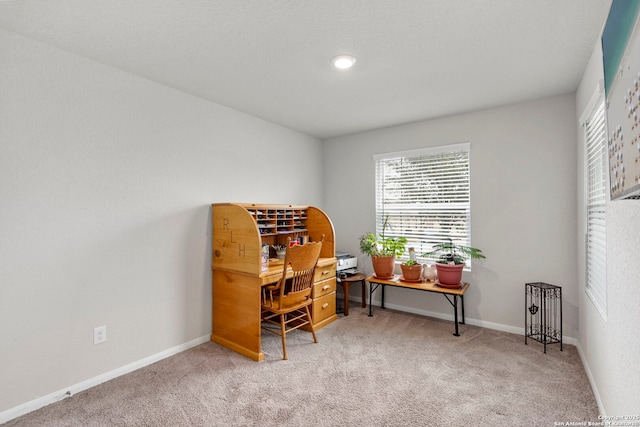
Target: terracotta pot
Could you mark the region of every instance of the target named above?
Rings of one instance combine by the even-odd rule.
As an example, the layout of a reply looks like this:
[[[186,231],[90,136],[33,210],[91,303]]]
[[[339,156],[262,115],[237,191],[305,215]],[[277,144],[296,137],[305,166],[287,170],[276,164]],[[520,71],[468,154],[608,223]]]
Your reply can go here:
[[[443,284],[448,285],[457,285],[461,283],[462,275],[464,264],[444,264],[436,263],[438,281]]]
[[[374,271],[376,277],[382,279],[391,278],[394,276],[395,264],[395,256],[378,257],[372,256],[371,258]]]
[[[417,281],[422,279],[422,265],[418,264],[409,266],[404,264],[401,264],[402,275],[405,280]]]

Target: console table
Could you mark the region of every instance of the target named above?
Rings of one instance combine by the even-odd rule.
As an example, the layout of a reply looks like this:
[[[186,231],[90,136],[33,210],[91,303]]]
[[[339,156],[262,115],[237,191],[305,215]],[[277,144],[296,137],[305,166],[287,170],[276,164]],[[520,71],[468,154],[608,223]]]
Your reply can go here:
[[[463,283],[460,288],[447,288],[439,286],[436,282],[423,281],[421,282],[411,282],[399,280],[401,276],[397,275],[390,279],[383,279],[377,278],[374,274],[366,279],[369,284],[369,317],[373,316],[372,311],[372,294],[378,287],[382,287],[381,305],[384,310],[384,292],[385,286],[391,286],[437,293],[444,295],[453,308],[454,314],[454,319],[455,331],[454,336],[459,336],[459,331],[458,324],[465,324],[464,303],[464,294],[469,287],[469,283]],[[461,313],[461,322],[458,322],[458,298],[460,299]]]

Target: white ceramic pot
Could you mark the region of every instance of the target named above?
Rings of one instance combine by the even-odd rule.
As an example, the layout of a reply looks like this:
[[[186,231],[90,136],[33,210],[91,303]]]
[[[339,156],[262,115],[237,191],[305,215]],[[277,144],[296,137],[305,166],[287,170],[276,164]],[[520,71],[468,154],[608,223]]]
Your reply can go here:
[[[424,264],[423,267],[423,279],[427,281],[435,281],[437,277],[436,269],[435,265],[430,265]]]

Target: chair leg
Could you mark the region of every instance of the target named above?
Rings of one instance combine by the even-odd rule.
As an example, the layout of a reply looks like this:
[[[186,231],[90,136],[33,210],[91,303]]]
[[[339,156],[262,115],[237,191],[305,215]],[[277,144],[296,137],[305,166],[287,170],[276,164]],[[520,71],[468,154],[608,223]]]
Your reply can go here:
[[[315,333],[315,329],[309,310],[309,305],[305,306],[307,317],[308,318],[311,331],[312,335],[313,335],[314,343],[318,343],[317,338]]]
[[[281,329],[281,333],[283,352],[283,360],[287,360],[286,345],[286,335],[285,318],[285,314],[280,314]]]

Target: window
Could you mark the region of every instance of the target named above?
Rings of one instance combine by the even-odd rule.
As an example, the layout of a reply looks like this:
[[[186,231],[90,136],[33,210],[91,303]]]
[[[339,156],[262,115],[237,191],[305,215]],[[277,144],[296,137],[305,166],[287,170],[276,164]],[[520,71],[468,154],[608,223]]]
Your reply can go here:
[[[469,158],[470,144],[466,143],[433,148],[378,155],[374,156],[376,171],[376,230],[379,235],[387,217],[389,225],[385,231],[386,236],[394,237],[405,236],[408,241],[407,248],[414,247],[417,255],[430,251],[433,245],[451,238],[454,243],[470,246],[470,163]]]
[[[585,244],[586,254],[586,292],[602,316],[606,319],[606,215],[607,189],[607,159],[606,136],[605,103],[603,97],[599,94],[595,105],[584,123],[586,144],[585,151],[585,163],[586,238]]]

